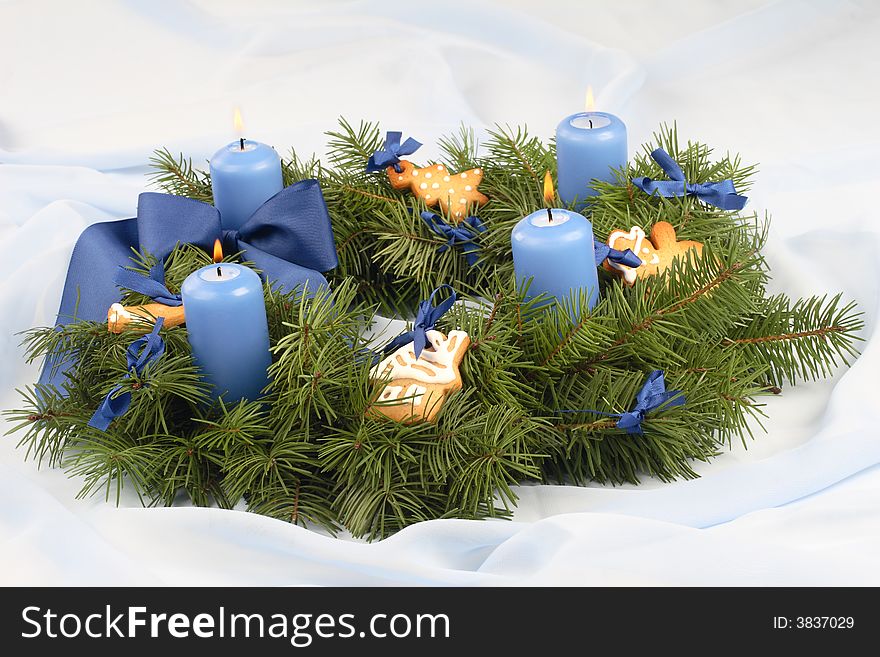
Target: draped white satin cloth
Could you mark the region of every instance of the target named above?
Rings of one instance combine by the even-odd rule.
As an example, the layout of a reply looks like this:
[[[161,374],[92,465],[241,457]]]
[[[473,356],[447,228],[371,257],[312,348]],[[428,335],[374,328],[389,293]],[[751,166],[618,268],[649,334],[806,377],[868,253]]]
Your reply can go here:
[[[631,155],[663,121],[677,121],[681,134],[760,163],[748,208],[773,213],[766,255],[773,269],[773,289],[797,296],[842,292],[866,312],[861,358],[826,381],[805,384],[767,401],[768,419],[753,441],[697,468],[702,478],[667,484],[647,479],[641,487],[522,486],[514,521],[445,521],[422,522],[374,545],[331,536],[245,512],[189,508],[145,509],[128,496],[119,508],[99,498],[74,499],[81,482],[23,460],[12,436],[0,441],[0,584],[293,585],[746,585],[880,585],[880,407],[877,403],[880,350],[874,337],[880,288],[879,141],[877,125],[880,7],[867,1],[555,2],[448,0],[440,3],[101,0],[88,3],[0,1],[0,261],[0,408],[14,407],[18,388],[36,379],[37,367],[24,364],[17,331],[53,322],[70,254],[78,234],[91,222],[133,216],[151,150],[164,145],[202,162],[233,136],[229,124],[233,106],[242,106],[249,136],[285,149],[321,153],[338,116],[376,120],[428,144],[417,157],[435,156],[435,139],[463,123],[483,130],[495,123],[526,124],[538,135],[550,137],[559,118],[580,109],[588,82],[597,90],[598,107],[616,113],[628,123]]]

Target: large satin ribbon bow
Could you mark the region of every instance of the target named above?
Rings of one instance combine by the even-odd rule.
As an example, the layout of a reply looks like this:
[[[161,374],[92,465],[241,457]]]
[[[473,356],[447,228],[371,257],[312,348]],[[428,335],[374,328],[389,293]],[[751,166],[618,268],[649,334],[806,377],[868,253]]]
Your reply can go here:
[[[164,354],[165,344],[159,333],[165,318],[158,317],[154,327],[151,332],[133,341],[127,349],[127,373],[125,378],[131,378],[132,370],[137,377],[142,376],[146,366],[158,360]],[[120,385],[113,388],[106,396],[89,421],[87,425],[105,432],[112,420],[126,413],[130,407],[132,396],[130,390],[120,393],[124,387]]]
[[[479,259],[479,246],[475,240],[477,234],[485,232],[486,228],[476,216],[469,216],[456,226],[451,225],[435,213],[428,211],[423,211],[420,216],[430,229],[440,236],[448,239],[447,243],[437,248],[438,252],[443,252],[458,245],[470,266],[474,266]]]
[[[650,195],[657,194],[665,198],[693,195],[704,202],[724,210],[741,210],[747,202],[748,198],[737,194],[732,180],[728,179],[719,182],[697,183],[690,183],[686,181],[682,169],[665,150],[658,148],[651,153],[651,157],[660,166],[670,179],[665,181],[654,180],[646,176],[632,179],[632,183],[643,191]]]
[[[591,409],[573,410],[560,410],[559,413],[590,413],[619,418],[616,424],[618,428],[625,430],[629,434],[642,434],[643,430],[641,425],[647,413],[662,406],[668,408],[683,405],[686,400],[681,391],[666,391],[663,370],[654,370],[649,375],[645,383],[636,396],[636,402],[632,410],[624,413],[607,413]]]
[[[622,251],[612,248],[607,244],[598,240],[594,239],[594,249],[595,263],[598,268],[606,259],[612,262],[631,267],[638,267],[643,264],[642,260],[630,249]]]
[[[406,332],[396,337],[385,346],[381,353],[388,354],[411,342],[413,343],[415,357],[418,359],[422,351],[427,346],[427,331],[434,329],[437,321],[453,306],[457,299],[457,293],[450,285],[444,284],[434,290],[428,299],[420,302],[412,330]],[[445,289],[449,289],[449,296],[437,306],[433,305],[434,296]]]
[[[183,197],[150,192],[139,195],[137,218],[93,224],[84,230],[73,250],[57,319],[57,326],[80,320],[105,321],[109,306],[120,299],[116,282],[119,267],[129,265],[132,250],[149,253],[162,262],[178,243],[190,243],[209,251],[218,237],[222,238],[225,253],[240,253],[280,290],[291,291],[301,288],[311,295],[327,281],[321,273],[333,269],[338,263],[329,214],[318,181],[309,179],[293,184],[266,201],[237,231],[222,231],[219,212],[214,206]],[[51,360],[44,367],[40,382],[61,388],[65,366]],[[159,298],[166,297],[167,288],[162,283]]]
[[[366,170],[369,172],[384,171],[388,166],[393,166],[398,173],[402,170],[399,165],[400,160],[400,156],[413,154],[422,144],[411,137],[401,144],[402,133],[398,131],[388,131],[383,148],[376,151],[369,158]]]

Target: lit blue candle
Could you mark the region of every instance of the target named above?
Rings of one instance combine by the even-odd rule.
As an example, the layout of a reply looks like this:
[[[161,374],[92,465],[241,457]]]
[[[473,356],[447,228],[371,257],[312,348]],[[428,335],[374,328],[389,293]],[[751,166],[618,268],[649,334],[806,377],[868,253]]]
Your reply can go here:
[[[617,117],[606,112],[586,111],[566,117],[558,125],[556,135],[558,189],[561,200],[567,205],[582,209],[590,198],[597,193],[592,186],[592,180],[615,182],[612,169],[621,169],[627,162],[627,137],[625,124]]]
[[[203,378],[213,386],[212,397],[216,399],[222,396],[225,403],[234,403],[242,399],[256,400],[268,382],[267,371],[271,363],[268,328],[262,281],[254,271],[242,265],[231,263],[220,263],[204,267],[190,274],[183,283],[181,293],[185,312],[188,337],[195,363],[201,370]]]
[[[283,186],[280,156],[272,147],[255,141],[247,140],[242,138],[223,147],[214,154],[210,161],[210,172],[214,204],[220,212],[223,229],[237,229],[267,200],[282,190]]]
[[[538,210],[518,222],[512,232],[512,247],[515,273],[518,284],[522,287],[531,278],[527,294],[530,299],[544,293],[562,303],[577,299],[582,292],[587,291],[589,308],[593,309],[598,299],[598,277],[595,262],[592,223],[581,214],[563,209]],[[576,304],[573,308],[576,316],[580,312]]]

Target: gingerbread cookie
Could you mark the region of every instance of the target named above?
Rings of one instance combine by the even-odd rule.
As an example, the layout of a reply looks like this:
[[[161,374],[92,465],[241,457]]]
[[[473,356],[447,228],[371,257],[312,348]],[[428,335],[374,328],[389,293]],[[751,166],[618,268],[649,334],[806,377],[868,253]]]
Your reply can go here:
[[[410,188],[412,193],[423,199],[427,206],[431,207],[439,203],[442,213],[459,222],[466,217],[470,204],[484,205],[489,199],[477,189],[483,178],[482,169],[477,168],[458,173],[450,173],[443,164],[437,164],[417,169],[412,162],[401,160],[398,165],[402,171],[396,171],[393,165],[386,169],[392,186],[397,190]]]
[[[367,414],[376,417],[383,417],[407,424],[433,420],[451,393],[461,389],[462,382],[458,368],[470,344],[469,335],[462,331],[451,331],[448,336],[437,330],[428,330],[426,334],[430,348],[423,349],[419,358],[415,357],[412,343],[407,344],[388,355],[371,370],[372,380],[387,381],[376,400],[383,403],[371,406]]]
[[[136,306],[123,306],[119,303],[115,303],[108,309],[107,318],[108,332],[119,334],[131,324],[141,324],[146,328],[150,328],[154,325],[156,318],[164,317],[164,327],[168,328],[185,324],[185,312],[183,306],[172,306],[156,303],[152,303]]]
[[[652,227],[650,239],[646,239],[646,235],[642,228],[635,226],[628,232],[621,230],[614,231],[608,236],[607,245],[619,250],[631,249],[643,262],[642,266],[634,268],[608,261],[604,265],[605,269],[619,274],[628,285],[634,285],[636,278],[646,278],[657,274],[669,268],[674,260],[691,249],[695,249],[698,255],[702,254],[703,244],[695,241],[677,241],[674,227],[669,222],[659,222]]]

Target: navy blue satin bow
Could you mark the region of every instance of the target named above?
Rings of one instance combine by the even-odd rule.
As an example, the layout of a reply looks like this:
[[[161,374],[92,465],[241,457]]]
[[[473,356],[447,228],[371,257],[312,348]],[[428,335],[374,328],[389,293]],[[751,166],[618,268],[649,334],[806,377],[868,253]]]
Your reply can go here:
[[[420,302],[416,318],[412,329],[396,337],[383,348],[383,354],[389,353],[411,342],[413,343],[415,356],[417,360],[427,344],[427,338],[426,331],[434,329],[437,321],[453,306],[457,299],[457,293],[450,285],[444,284],[433,291],[428,299]],[[446,299],[437,306],[433,306],[433,298],[444,289],[448,289],[450,294]]]
[[[190,243],[210,252],[217,237],[223,238],[224,251],[230,254],[239,252],[280,289],[290,291],[300,288],[312,294],[327,281],[321,273],[335,268],[338,262],[329,214],[318,181],[309,179],[292,184],[268,200],[236,231],[221,231],[220,214],[214,206],[183,197],[150,192],[139,195],[137,218],[93,224],[83,231],[72,253],[57,320],[58,326],[80,320],[105,322],[109,306],[120,299],[115,281],[119,267],[129,265],[132,250],[151,254],[162,263],[178,243]],[[61,390],[68,359],[49,360],[43,370],[39,383],[54,385]]]
[[[595,263],[598,268],[606,259],[612,262],[631,267],[638,267],[643,264],[642,260],[630,249],[622,251],[612,248],[607,244],[594,239],[594,247]]]
[[[654,370],[649,375],[645,383],[636,396],[636,402],[632,410],[624,413],[607,413],[591,409],[573,410],[560,410],[559,413],[593,413],[606,416],[619,418],[616,424],[618,428],[625,430],[629,434],[642,434],[643,430],[641,424],[648,412],[663,406],[667,408],[683,405],[686,400],[680,391],[666,391],[663,370]]]
[[[486,228],[476,216],[469,216],[456,226],[451,225],[435,213],[428,211],[423,211],[420,216],[430,229],[440,236],[445,238],[449,241],[438,248],[438,252],[443,252],[457,245],[461,246],[462,252],[470,266],[474,266],[479,259],[479,246],[475,241],[477,234],[485,232]]]
[[[181,295],[172,293],[164,284],[164,267],[161,261],[157,261],[150,270],[149,277],[121,266],[113,279],[117,286],[149,296],[156,302],[169,306],[178,306],[182,305]]]
[[[668,176],[671,180],[663,181],[656,181],[648,177],[639,177],[632,179],[632,183],[643,191],[651,195],[657,194],[667,198],[694,195],[702,201],[708,204],[724,210],[741,210],[747,202],[747,197],[737,194],[732,180],[728,179],[719,182],[699,183],[688,183],[681,168],[664,149],[658,148],[651,153],[652,157]]]
[[[125,378],[131,378],[132,369],[137,377],[141,377],[147,365],[156,361],[164,354],[165,344],[159,333],[165,318],[158,317],[154,327],[151,332],[133,341],[127,349],[127,373]],[[113,388],[106,396],[89,421],[88,426],[105,432],[112,420],[126,413],[130,406],[132,396],[130,390],[120,393],[124,387],[120,385]]]
[[[369,172],[384,171],[388,166],[393,166],[398,173],[402,170],[399,165],[400,160],[400,156],[413,154],[422,144],[414,139],[409,138],[401,144],[402,133],[398,131],[388,131],[383,148],[374,152],[369,158],[366,170]]]

